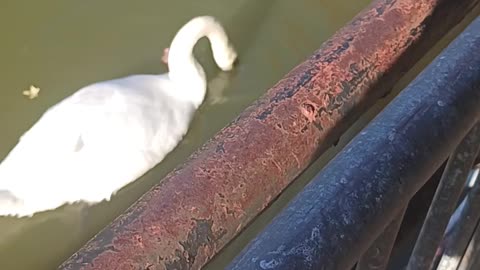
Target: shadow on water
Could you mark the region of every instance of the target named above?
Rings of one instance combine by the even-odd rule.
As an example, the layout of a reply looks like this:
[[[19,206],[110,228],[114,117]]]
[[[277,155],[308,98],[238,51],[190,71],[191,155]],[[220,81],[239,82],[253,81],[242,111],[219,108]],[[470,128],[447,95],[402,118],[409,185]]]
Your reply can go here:
[[[57,266],[173,169],[291,69],[309,55],[336,30],[349,20],[370,1],[263,0],[259,1],[249,0],[227,1],[214,0],[194,1],[185,0],[169,1],[140,0],[134,4],[129,0],[81,1],[67,1],[47,0],[40,2],[23,0],[7,1],[0,9],[0,32],[2,36],[0,71],[4,76],[0,82],[0,125],[3,129],[0,144],[0,160],[16,144],[18,137],[30,127],[46,109],[87,84],[132,74],[145,73],[150,74],[167,72],[160,61],[162,49],[168,47],[177,30],[192,17],[209,14],[218,18],[224,25],[239,53],[239,63],[233,72],[221,72],[215,67],[207,40],[202,40],[194,50],[207,73],[210,82],[206,101],[200,108],[185,139],[161,163],[138,180],[121,189],[109,202],[104,202],[85,208],[80,204],[65,206],[27,218],[0,218],[0,269],[51,269]],[[32,83],[41,88],[40,97],[29,101],[20,93]]]

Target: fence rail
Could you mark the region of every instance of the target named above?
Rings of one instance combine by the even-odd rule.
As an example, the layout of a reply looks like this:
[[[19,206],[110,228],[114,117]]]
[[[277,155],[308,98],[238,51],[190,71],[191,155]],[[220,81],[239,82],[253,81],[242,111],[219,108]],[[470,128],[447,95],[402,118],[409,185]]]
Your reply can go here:
[[[460,22],[480,1],[475,0],[376,0],[325,43],[314,54],[288,74],[235,120],[216,135],[184,163],[144,195],[125,212],[61,265],[59,269],[200,269],[239,233],[262,211],[302,172],[378,99],[388,93],[396,82],[448,31]],[[442,150],[438,150],[419,145],[417,149],[407,149],[424,161],[429,170],[415,176],[419,180],[413,184],[402,178],[388,191],[378,189],[376,195],[383,204],[370,202],[371,209],[390,209],[383,219],[372,215],[378,212],[364,212],[373,220],[360,219],[361,223],[355,225],[358,230],[368,223],[372,226],[369,230],[377,236],[394,218],[398,218],[377,244],[382,246],[383,256],[388,257],[393,239],[409,196],[425,182],[429,173],[434,170],[466,132],[474,117],[470,107],[477,97],[462,85],[465,96],[457,97],[448,92],[449,100],[436,96],[429,88],[418,92],[415,98],[404,104],[403,117],[410,115],[413,121],[421,114],[437,108],[450,112],[442,122],[422,124],[438,128],[438,136],[429,143]],[[349,238],[334,239],[343,244],[327,252],[325,245],[316,250],[304,249],[305,254],[316,255],[320,248],[325,253],[319,257],[312,258],[311,266],[328,254],[326,266],[347,266],[349,262],[356,260],[374,239],[364,239],[362,233],[358,237],[363,246],[345,255],[348,260],[339,264],[340,249],[346,250]],[[352,175],[345,175],[337,186],[324,186],[333,189],[345,186],[360,198],[367,197],[365,188],[348,177],[355,175],[367,176],[366,168],[358,167],[355,173],[349,169]],[[368,155],[374,161],[379,158],[366,152],[371,151],[377,155],[383,155],[380,149],[365,148],[363,154],[349,164],[356,164]],[[277,243],[257,239],[252,247],[266,245],[264,250],[256,255],[258,258]],[[235,262],[232,267],[236,269],[256,269],[240,267],[247,263],[252,250]],[[424,103],[425,107],[414,107],[422,98],[437,98],[439,103]],[[461,114],[456,113],[449,102],[458,102],[457,98],[467,103],[457,108]],[[460,67],[451,68],[469,74],[473,71],[458,63]],[[305,214],[315,206],[305,206],[296,210]],[[354,221],[353,216],[343,216],[338,212],[337,218]],[[429,161],[420,150],[437,156]],[[466,64],[475,60],[460,52]],[[431,136],[419,128],[415,136]],[[407,107],[418,110],[416,115],[406,111]],[[373,258],[363,257],[361,262],[371,262]],[[407,140],[397,151],[413,142]],[[388,143],[377,136],[379,140],[370,143]],[[281,246],[276,246],[278,253],[285,252]],[[308,218],[304,221],[296,220],[300,225],[308,223]],[[316,242],[317,231],[310,231]],[[452,124],[451,130],[445,130],[447,124]],[[347,205],[355,200],[341,201]],[[462,84],[452,79],[451,84]],[[335,235],[332,227],[328,233]]]
[[[445,228],[478,152],[480,141],[480,78],[480,16],[358,135],[339,153],[264,231],[234,261],[228,269],[351,269],[377,238],[392,239],[387,231],[392,220],[401,216],[409,201],[449,156],[453,152],[441,180],[407,269],[430,269],[436,249],[439,245]]]

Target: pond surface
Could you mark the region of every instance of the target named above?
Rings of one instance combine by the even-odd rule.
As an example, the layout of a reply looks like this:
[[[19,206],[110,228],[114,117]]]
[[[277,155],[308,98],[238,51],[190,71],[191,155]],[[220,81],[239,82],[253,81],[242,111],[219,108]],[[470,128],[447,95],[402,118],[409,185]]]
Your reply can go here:
[[[163,47],[167,47],[178,29],[191,18],[200,15],[213,15],[222,22],[239,53],[239,64],[235,70],[228,73],[220,72],[214,65],[208,43],[203,39],[196,48],[195,53],[206,69],[209,80],[208,97],[198,112],[185,139],[166,159],[143,177],[124,188],[109,201],[89,207],[86,217],[81,217],[78,204],[38,214],[30,218],[0,218],[0,269],[54,269],[153,185],[226,124],[290,70],[306,58],[339,28],[371,1],[325,0],[243,0],[231,1],[209,0],[200,1],[120,0],[84,1],[62,0],[4,0],[0,5],[0,128],[0,161],[4,158],[25,131],[34,124],[45,110],[87,84],[133,74],[165,73],[166,68],[160,61]],[[32,84],[41,89],[38,98],[31,100],[21,94]]]

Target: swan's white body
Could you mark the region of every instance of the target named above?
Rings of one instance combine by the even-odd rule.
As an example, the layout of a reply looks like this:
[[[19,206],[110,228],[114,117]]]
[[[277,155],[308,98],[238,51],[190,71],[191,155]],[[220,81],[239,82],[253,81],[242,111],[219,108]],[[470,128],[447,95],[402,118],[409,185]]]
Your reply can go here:
[[[37,212],[56,208],[64,204],[79,201],[94,203],[107,199],[122,187],[138,178],[162,160],[169,152],[173,150],[187,132],[191,120],[196,110],[202,103],[206,93],[206,80],[204,72],[193,56],[192,50],[197,41],[205,36],[210,40],[217,65],[224,70],[230,70],[236,58],[236,54],[220,24],[211,17],[206,16],[193,19],[180,29],[171,44],[168,59],[169,73],[158,75],[137,75],[93,84],[83,88],[46,111],[36,124],[22,136],[19,142],[0,165],[0,215],[29,216]]]

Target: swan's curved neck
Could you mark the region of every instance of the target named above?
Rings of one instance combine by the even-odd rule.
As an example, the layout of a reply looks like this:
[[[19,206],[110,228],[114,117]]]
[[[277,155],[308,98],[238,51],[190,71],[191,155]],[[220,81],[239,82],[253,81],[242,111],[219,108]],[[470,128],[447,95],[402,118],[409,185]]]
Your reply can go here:
[[[194,18],[181,28],[176,35],[171,44],[168,56],[169,77],[175,84],[180,86],[179,91],[186,91],[182,94],[187,96],[194,104],[198,106],[202,103],[206,93],[206,75],[201,65],[196,60],[193,54],[193,49],[198,40],[206,36],[210,41],[214,57],[217,64],[221,67],[221,63],[227,52],[232,50],[229,45],[228,38],[223,28],[214,18],[207,16],[203,16]]]

